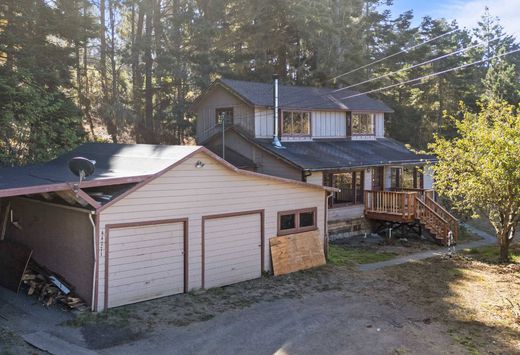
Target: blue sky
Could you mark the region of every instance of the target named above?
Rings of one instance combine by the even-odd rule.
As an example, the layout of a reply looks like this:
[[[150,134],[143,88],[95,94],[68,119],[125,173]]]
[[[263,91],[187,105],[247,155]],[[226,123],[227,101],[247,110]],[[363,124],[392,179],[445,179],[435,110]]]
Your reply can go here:
[[[448,19],[455,19],[462,27],[473,28],[476,24],[483,12],[486,5],[489,7],[491,14],[500,18],[502,24],[507,32],[520,38],[520,0],[394,0],[394,4],[391,9],[393,17],[407,10],[413,9],[415,21],[419,22],[422,17],[429,15],[435,18],[444,17]]]

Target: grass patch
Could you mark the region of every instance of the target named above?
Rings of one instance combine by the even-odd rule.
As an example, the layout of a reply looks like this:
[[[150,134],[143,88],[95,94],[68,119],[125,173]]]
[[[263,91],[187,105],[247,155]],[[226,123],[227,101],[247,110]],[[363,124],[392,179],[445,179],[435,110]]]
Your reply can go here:
[[[359,248],[348,248],[336,245],[330,245],[329,250],[328,261],[332,264],[338,266],[352,265],[353,263],[358,264],[364,264],[377,262],[389,260],[395,258],[398,254],[391,252],[379,252],[371,250]]]
[[[465,251],[466,253],[471,255],[476,256],[481,260],[487,262],[491,262],[493,263],[498,261],[499,257],[499,246],[495,245],[491,245],[493,246],[488,246],[470,249]],[[513,263],[520,263],[520,244],[514,244],[509,247],[510,258]]]

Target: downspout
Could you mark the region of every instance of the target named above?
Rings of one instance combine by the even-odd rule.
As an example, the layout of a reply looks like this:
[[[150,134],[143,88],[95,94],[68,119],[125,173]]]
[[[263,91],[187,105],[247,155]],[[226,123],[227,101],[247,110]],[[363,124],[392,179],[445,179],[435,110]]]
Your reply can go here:
[[[274,126],[273,139],[272,143],[274,147],[280,149],[284,149],[279,139],[279,119],[278,115],[279,107],[279,86],[278,84],[279,78],[278,74],[273,74],[273,110]]]
[[[95,293],[95,284],[97,269],[97,261],[96,256],[97,252],[96,243],[96,226],[92,216],[96,213],[95,211],[91,211],[89,214],[89,219],[91,223],[93,232],[92,234],[93,238],[93,248],[94,254],[93,252],[94,260],[94,265],[92,277],[92,290],[91,307],[91,311],[94,311]]]
[[[324,253],[326,258],[328,258],[329,250],[329,245],[328,224],[328,219],[329,199],[333,196],[333,192],[326,192],[325,205],[324,216],[325,214],[324,223]]]

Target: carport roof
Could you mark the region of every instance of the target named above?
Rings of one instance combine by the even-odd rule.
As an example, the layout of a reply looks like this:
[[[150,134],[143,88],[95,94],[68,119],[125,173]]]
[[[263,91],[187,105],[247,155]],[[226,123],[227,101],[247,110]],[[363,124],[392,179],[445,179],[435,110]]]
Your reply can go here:
[[[156,174],[198,150],[201,146],[180,146],[162,145],[128,144],[86,143],[45,164],[20,167],[12,167],[0,168],[0,197],[12,196],[70,189],[71,185],[78,183],[78,178],[69,171],[68,162],[71,158],[80,156],[96,161],[96,169],[94,174],[82,182],[81,187],[88,187],[139,182],[152,175]]]

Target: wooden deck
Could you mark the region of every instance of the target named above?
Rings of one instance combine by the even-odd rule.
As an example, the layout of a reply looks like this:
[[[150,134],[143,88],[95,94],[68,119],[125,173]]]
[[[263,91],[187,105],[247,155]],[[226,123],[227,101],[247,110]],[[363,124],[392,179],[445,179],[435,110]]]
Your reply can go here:
[[[453,236],[453,240],[456,241],[458,237],[458,227],[459,223],[457,219],[443,207],[433,199],[433,190],[418,190],[416,191],[366,191],[364,196],[365,206],[364,212],[366,217],[370,219],[377,220],[404,223],[418,222],[426,228],[440,241],[446,245],[449,232],[451,231]]]

